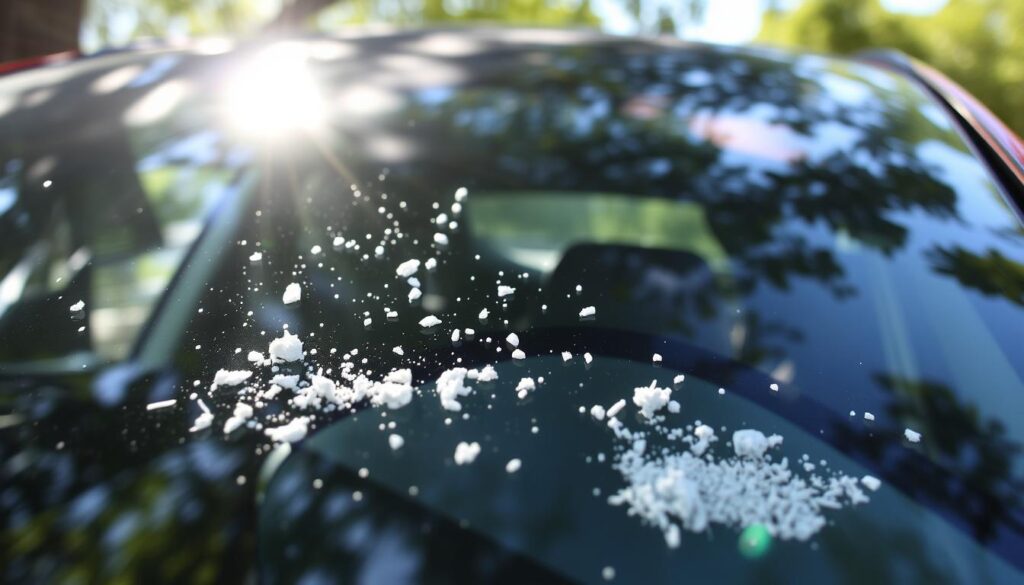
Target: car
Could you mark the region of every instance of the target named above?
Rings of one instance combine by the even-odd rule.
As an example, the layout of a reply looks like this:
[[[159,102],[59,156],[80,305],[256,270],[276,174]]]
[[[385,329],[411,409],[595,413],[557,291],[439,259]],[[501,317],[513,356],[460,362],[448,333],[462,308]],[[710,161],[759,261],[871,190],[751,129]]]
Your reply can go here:
[[[983,582],[1008,583],[1024,579],[1024,345],[1024,241],[1020,144],[1015,135],[939,73],[898,55],[881,53],[852,58],[544,29],[471,28],[376,31],[227,43],[211,41],[102,54],[0,76],[0,571],[4,582],[352,583]]]

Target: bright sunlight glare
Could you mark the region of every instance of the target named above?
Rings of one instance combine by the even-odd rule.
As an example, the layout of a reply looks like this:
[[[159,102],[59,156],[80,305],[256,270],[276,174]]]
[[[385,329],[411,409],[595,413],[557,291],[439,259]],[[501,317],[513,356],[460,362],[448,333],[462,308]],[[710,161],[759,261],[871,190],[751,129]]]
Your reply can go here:
[[[316,81],[308,67],[305,53],[300,47],[284,43],[266,49],[242,66],[230,80],[225,92],[224,114],[233,129],[246,136],[261,138],[274,138],[297,131],[313,132],[326,121],[326,108]]]

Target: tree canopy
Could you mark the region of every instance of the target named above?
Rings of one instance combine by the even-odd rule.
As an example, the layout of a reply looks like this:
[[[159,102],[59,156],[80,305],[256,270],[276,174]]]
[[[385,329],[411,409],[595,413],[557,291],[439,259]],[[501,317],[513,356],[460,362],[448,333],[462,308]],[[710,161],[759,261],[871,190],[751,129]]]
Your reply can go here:
[[[932,65],[968,89],[1018,133],[1024,133],[1024,33],[1024,0],[951,0],[930,16],[888,12],[878,0],[803,0],[787,11],[772,7],[779,4],[768,0],[758,42],[829,53],[850,54],[868,48],[895,48]],[[381,22],[403,25],[486,22],[548,26],[597,27],[608,26],[610,17],[594,9],[594,0],[88,0],[83,32],[86,43],[96,47],[143,36],[165,37],[180,33],[242,35],[255,33],[273,26],[311,26],[335,31],[345,25]],[[610,0],[618,19],[625,18],[640,32],[684,35],[687,27],[702,20],[709,0]]]
[[[765,43],[847,55],[863,49],[883,47],[898,49],[935,67],[966,88],[1018,133],[1024,132],[1024,42],[1024,3],[1019,0],[949,0],[940,10],[930,15],[897,14],[886,11],[878,0],[806,0],[791,11],[768,10],[757,40]]]

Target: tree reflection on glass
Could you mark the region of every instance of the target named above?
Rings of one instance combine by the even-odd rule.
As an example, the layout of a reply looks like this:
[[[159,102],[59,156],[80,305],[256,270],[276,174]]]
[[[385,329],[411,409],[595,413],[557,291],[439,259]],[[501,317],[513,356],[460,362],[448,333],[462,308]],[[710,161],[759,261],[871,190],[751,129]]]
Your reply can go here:
[[[325,254],[323,269],[294,259],[332,232],[379,233],[392,220],[351,195],[353,187],[404,202],[404,237],[389,252],[393,258],[420,257],[413,240],[430,241],[435,202],[464,184],[472,192],[467,207],[504,197],[577,197],[600,208],[546,269],[532,269],[501,255],[501,229],[571,225],[579,219],[571,206],[544,207],[551,216],[535,220],[539,207],[500,207],[491,219],[491,240],[469,225],[453,232],[441,277],[424,276],[424,290],[449,312],[489,300],[498,270],[531,276],[502,314],[516,329],[542,336],[548,327],[571,327],[577,353],[613,327],[703,348],[724,362],[753,366],[798,390],[796,405],[843,415],[839,424],[799,421],[815,434],[827,426],[837,447],[877,468],[884,479],[935,507],[983,541],[1011,550],[1022,534],[1015,383],[1021,361],[1007,356],[1005,407],[994,409],[976,391],[988,376],[950,374],[946,366],[980,357],[933,344],[963,334],[939,319],[923,320],[930,294],[967,298],[984,309],[964,317],[986,332],[994,323],[1021,331],[1020,233],[1005,210],[987,208],[990,185],[967,181],[946,163],[971,154],[916,89],[889,75],[852,63],[770,53],[609,40],[551,46],[470,35],[455,56],[416,52],[425,32],[347,43],[333,56],[311,56],[310,70],[334,107],[328,143],[302,140],[260,147],[260,183],[240,229],[224,241],[222,259],[195,258],[183,275],[208,261],[215,265],[196,306],[177,306],[183,331],[160,369],[139,368],[131,359],[78,374],[8,375],[1,381],[0,572],[8,581],[103,580],[229,582],[244,580],[257,552],[255,539],[256,477],[267,448],[255,431],[241,439],[189,435],[191,381],[206,383],[236,348],[257,349],[284,323],[342,347],[366,347],[380,370],[401,363],[388,349],[399,343],[430,356],[468,350],[422,336],[404,293],[394,283],[394,267],[343,254]],[[0,143],[0,161],[38,161],[59,153],[66,199],[105,167],[148,198],[147,248],[174,235],[157,228],[215,206],[201,194],[218,194],[249,160],[224,147],[215,106],[216,80],[230,61],[188,55],[144,79],[98,94],[89,92],[115,65],[72,75],[41,93],[14,89],[16,107],[0,114],[0,123],[16,138]],[[408,548],[400,536],[423,527],[405,517],[366,518],[364,513],[345,528]],[[392,328],[361,328],[367,292],[404,311]],[[272,552],[302,564],[270,579],[314,576],[323,550],[292,551],[284,543]],[[280,306],[280,290],[299,273],[309,277],[308,296],[289,312]],[[519,561],[512,554],[487,549],[488,567],[461,576],[487,578]],[[447,551],[428,543],[426,550],[394,555],[411,563],[448,563]],[[143,403],[174,394],[185,405],[171,414],[144,414]],[[312,522],[319,508],[295,498],[281,521]],[[898,436],[912,423],[926,432],[920,453],[902,445]],[[352,498],[346,478],[339,477],[316,499]],[[879,413],[874,428],[844,420],[853,407]],[[358,556],[360,543],[337,536],[324,550]],[[251,266],[240,241],[261,242],[264,264]],[[224,394],[209,399],[221,422],[234,401]],[[584,304],[599,304],[598,320],[580,323],[577,310]],[[29,310],[21,319],[42,325],[55,320]],[[126,219],[102,235],[113,238],[131,227]],[[590,297],[566,297],[579,282]],[[553,578],[531,566],[516,574]],[[0,253],[0,270],[18,262]],[[65,136],[70,118],[84,122]],[[103,154],[122,158],[103,168]]]

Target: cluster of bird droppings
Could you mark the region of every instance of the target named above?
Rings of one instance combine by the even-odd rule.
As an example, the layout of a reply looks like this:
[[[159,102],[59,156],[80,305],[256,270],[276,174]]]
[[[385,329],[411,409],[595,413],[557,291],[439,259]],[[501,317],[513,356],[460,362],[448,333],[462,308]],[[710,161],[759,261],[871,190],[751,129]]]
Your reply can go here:
[[[400,409],[411,402],[415,393],[412,372],[408,369],[394,369],[378,379],[357,371],[357,365],[351,361],[343,362],[331,378],[326,371],[307,365],[299,374],[280,373],[278,363],[304,362],[303,344],[298,336],[285,332],[281,336],[271,341],[268,350],[270,359],[254,360],[258,365],[270,370],[265,391],[257,389],[256,385],[248,385],[238,392],[239,398],[223,428],[224,434],[231,434],[245,425],[261,431],[273,442],[293,442],[304,438],[315,416],[299,416],[289,419],[286,413],[270,414],[268,420],[279,424],[265,426],[255,420],[254,414],[285,390],[292,392],[287,404],[297,411],[319,411],[355,410],[362,404],[388,409]],[[436,391],[444,410],[456,411],[463,409],[459,399],[470,394],[473,389],[465,381],[491,382],[497,379],[497,373],[491,365],[480,369],[452,368],[441,373],[436,382]],[[251,381],[255,373],[251,370],[229,370],[221,369],[215,375],[208,392],[212,396],[223,387],[237,387]],[[214,416],[200,399],[202,411],[190,430],[194,432],[210,427]],[[387,440],[392,449],[399,449],[405,444],[402,436],[392,433]],[[466,461],[476,457],[473,453]]]
[[[718,455],[715,448],[723,442],[712,427],[699,421],[684,427],[667,426],[666,417],[681,412],[680,403],[671,398],[686,377],[677,373],[669,386],[659,386],[657,379],[608,404],[592,404],[588,414],[612,432],[617,450],[611,462],[625,482],[607,501],[661,530],[669,547],[680,546],[682,531],[701,532],[717,524],[740,529],[756,524],[763,525],[776,538],[807,540],[826,524],[824,511],[869,501],[861,487],[873,492],[882,482],[869,475],[858,480],[842,474],[798,476],[785,458],[775,462],[770,453],[781,446],[784,438],[752,429],[737,429],[730,437],[731,454]],[[382,416],[424,397],[418,387],[429,380],[414,380],[412,369],[400,368],[375,373],[371,358],[359,356],[359,348],[349,350],[325,368],[315,363],[316,348],[305,348],[302,340],[285,327],[280,336],[271,340],[266,348],[250,349],[245,357],[252,369],[220,369],[215,373],[207,395],[221,402],[232,391],[230,415],[223,419],[222,432],[228,435],[246,427],[277,443],[290,443],[304,439],[325,414],[369,408],[380,409]],[[396,293],[421,306],[424,316],[417,321],[426,336],[445,335],[455,344],[476,340],[475,330],[458,323],[459,313],[437,308],[427,309],[431,295],[424,295],[421,269],[434,272],[439,264],[436,257],[406,259],[393,267],[394,275],[409,287]],[[489,364],[478,369],[454,366],[440,373],[434,381],[434,392],[444,411],[468,417],[462,405],[480,385],[498,381],[497,371]],[[454,230],[468,192],[458,189],[449,215],[442,211],[432,221],[432,251],[443,253],[450,240],[444,230]],[[479,340],[517,361],[526,359],[528,346],[517,332]],[[483,323],[504,309],[517,288],[500,282],[508,278],[502,272],[491,297],[492,309],[481,307],[475,317]],[[382,239],[370,255],[355,238],[335,235],[332,241],[334,251],[361,254],[364,260],[383,259],[387,238]],[[472,465],[483,452],[477,441],[459,441],[451,457],[457,466]],[[216,416],[196,393],[191,396],[201,410],[189,431],[198,432],[212,427]],[[513,389],[519,400],[528,399],[545,382],[543,377],[522,376]],[[401,450],[407,443],[393,420],[379,425],[391,451]],[[285,289],[280,300],[287,305],[302,300],[302,284],[293,281]],[[630,398],[643,431],[631,431],[619,417],[629,408]],[[512,458],[503,466],[507,474],[517,474],[523,467],[522,459]],[[578,313],[582,320],[596,319],[596,306],[584,306]],[[386,305],[382,308],[388,322],[399,320],[399,311]],[[174,406],[174,399],[148,404],[150,410]],[[365,327],[374,325],[371,310],[359,315]],[[653,439],[667,441],[672,447],[655,449],[648,446]],[[921,435],[907,428],[906,440],[917,443]],[[407,350],[396,344],[390,352],[404,359]],[[613,579],[616,571],[610,566],[601,571],[604,579]],[[563,351],[559,354],[565,364],[573,361],[573,352]],[[587,368],[594,360],[590,352],[581,353]],[[314,244],[309,255],[322,256],[323,248]],[[664,356],[655,352],[651,362],[661,365]],[[253,263],[262,261],[262,251],[248,257]],[[804,460],[803,470],[810,474],[815,466]],[[80,300],[70,310],[79,311],[85,307]],[[583,287],[575,286],[576,295],[582,295]],[[508,331],[510,322],[498,318]]]
[[[739,529],[761,524],[773,537],[785,540],[808,540],[826,525],[825,511],[869,502],[860,484],[873,491],[880,487],[880,481],[869,475],[860,480],[844,474],[797,476],[785,457],[775,462],[767,452],[783,443],[780,435],[767,436],[755,429],[739,429],[732,434],[733,454],[719,457],[713,450],[718,438],[710,426],[697,422],[682,429],[656,425],[645,431],[632,431],[612,417],[608,424],[622,446],[612,466],[623,476],[626,486],[607,498],[611,505],[625,507],[628,513],[659,529],[670,549],[681,544],[681,531],[702,532],[717,524]],[[658,435],[681,447],[671,450],[649,448],[648,442]]]

